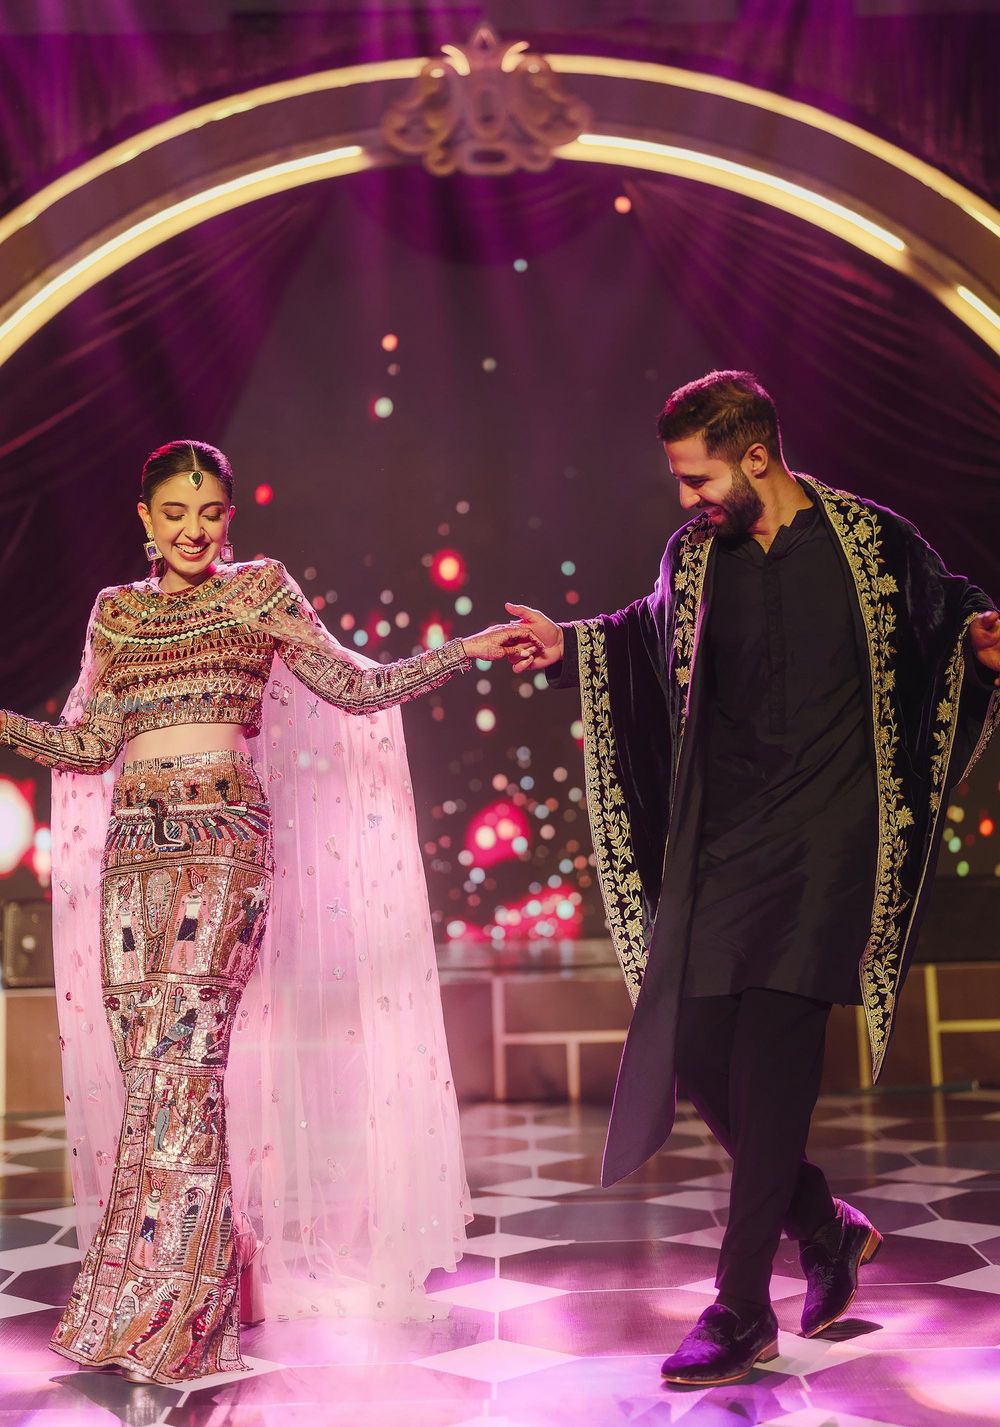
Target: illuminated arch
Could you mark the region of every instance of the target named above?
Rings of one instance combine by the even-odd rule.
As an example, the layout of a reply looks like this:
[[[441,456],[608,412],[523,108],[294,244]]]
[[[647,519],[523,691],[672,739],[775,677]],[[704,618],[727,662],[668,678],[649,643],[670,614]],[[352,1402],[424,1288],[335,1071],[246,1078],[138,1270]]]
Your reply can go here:
[[[555,151],[559,160],[639,168],[695,180],[751,197],[808,221],[900,271],[931,293],[994,351],[1000,353],[1000,213],[974,193],[920,159],[857,126],[780,95],[729,80],[658,64],[597,56],[549,55],[548,62],[592,108],[595,131]],[[104,151],[58,179],[0,220],[0,365],[79,295],[145,252],[218,214],[299,185],[402,162],[378,141],[378,115],[427,61],[415,58],[328,70],[257,88],[196,107]],[[281,126],[286,141],[275,148],[273,134]]]

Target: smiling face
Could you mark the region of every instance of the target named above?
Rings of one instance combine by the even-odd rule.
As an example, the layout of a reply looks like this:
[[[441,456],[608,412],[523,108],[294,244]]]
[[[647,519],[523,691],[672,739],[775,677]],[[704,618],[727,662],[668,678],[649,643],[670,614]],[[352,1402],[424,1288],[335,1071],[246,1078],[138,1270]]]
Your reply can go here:
[[[684,438],[663,443],[672,474],[678,481],[679,497],[683,509],[693,514],[702,511],[706,513],[716,534],[728,539],[740,539],[752,534],[766,507],[755,484],[768,472],[769,459],[766,447],[759,443],[752,445],[737,464],[722,457],[708,455],[703,433]]]
[[[211,570],[228,538],[228,531],[235,507],[230,505],[225,487],[217,477],[205,471],[201,485],[195,488],[188,474],[173,475],[156,486],[149,506],[140,500],[138,511],[148,538],[154,539],[165,563],[164,580],[168,589],[193,584]]]

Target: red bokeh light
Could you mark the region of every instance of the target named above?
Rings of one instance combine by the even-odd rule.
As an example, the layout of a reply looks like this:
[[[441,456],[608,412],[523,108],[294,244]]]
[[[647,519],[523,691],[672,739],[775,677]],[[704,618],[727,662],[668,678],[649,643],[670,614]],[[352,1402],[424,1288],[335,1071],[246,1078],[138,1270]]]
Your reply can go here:
[[[449,918],[444,928],[450,942],[491,943],[495,948],[507,943],[574,940],[579,939],[583,928],[581,893],[570,884],[561,883],[536,894],[528,894],[518,902],[496,905],[493,921],[475,922],[460,913]],[[476,893],[468,896],[466,904],[469,908],[479,907],[482,899]]]
[[[273,488],[268,484],[264,483],[259,485],[255,488],[254,494],[255,502],[259,505],[266,505],[270,504],[273,498]]]
[[[506,940],[524,940],[577,939],[582,931],[582,899],[575,887],[564,883],[555,888],[547,888],[538,894],[526,896],[517,902],[497,908],[496,925],[503,928]]]
[[[433,556],[430,568],[431,579],[441,588],[451,590],[461,587],[467,580],[467,568],[463,557],[455,550],[445,549],[439,551]]]
[[[477,865],[484,868],[517,858],[527,851],[531,843],[531,827],[527,816],[510,801],[498,800],[478,812],[470,821],[466,829],[465,848],[474,858]],[[520,837],[528,844],[515,850],[514,843]]]
[[[36,786],[32,780],[15,781],[7,777],[0,777],[0,877],[10,876],[23,861],[33,867],[36,834],[38,830],[34,812]]]

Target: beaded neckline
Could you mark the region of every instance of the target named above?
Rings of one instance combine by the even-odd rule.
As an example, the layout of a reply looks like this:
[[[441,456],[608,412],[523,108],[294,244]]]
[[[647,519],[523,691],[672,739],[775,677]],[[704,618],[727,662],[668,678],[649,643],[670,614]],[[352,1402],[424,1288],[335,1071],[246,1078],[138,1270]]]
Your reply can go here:
[[[223,575],[216,573],[195,585],[177,590],[168,591],[161,588],[157,581],[152,576],[143,582],[148,593],[164,598],[171,599],[188,596],[210,588],[219,588],[224,582]]]

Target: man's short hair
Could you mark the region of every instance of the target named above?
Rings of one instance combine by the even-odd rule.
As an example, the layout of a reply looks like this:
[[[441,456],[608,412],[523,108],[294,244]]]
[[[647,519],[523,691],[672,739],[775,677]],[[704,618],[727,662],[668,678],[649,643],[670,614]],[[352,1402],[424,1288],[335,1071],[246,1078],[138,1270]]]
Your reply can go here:
[[[774,402],[754,374],[748,371],[724,370],[712,372],[675,390],[668,398],[658,419],[657,428],[661,442],[682,440],[703,433],[708,456],[721,457],[732,463],[737,463],[752,444],[761,443],[775,459],[782,460],[780,427]]]

